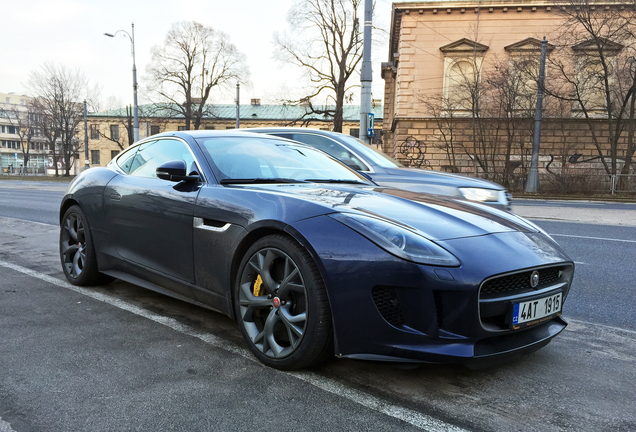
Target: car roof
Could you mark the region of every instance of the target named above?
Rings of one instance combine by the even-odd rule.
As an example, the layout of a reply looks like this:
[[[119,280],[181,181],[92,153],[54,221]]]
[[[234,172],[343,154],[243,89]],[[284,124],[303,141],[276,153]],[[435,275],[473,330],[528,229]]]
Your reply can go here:
[[[328,136],[332,137],[336,137],[340,135],[347,135],[342,133],[337,132],[305,127],[261,127],[257,128],[247,128],[242,130],[257,132],[262,133],[282,132],[301,133],[310,133]]]

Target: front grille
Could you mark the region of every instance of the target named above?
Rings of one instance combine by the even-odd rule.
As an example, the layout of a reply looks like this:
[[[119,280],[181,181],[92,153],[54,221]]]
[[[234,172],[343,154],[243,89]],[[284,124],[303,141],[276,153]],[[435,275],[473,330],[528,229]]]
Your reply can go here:
[[[404,319],[398,297],[395,288],[389,287],[375,286],[372,290],[372,296],[375,304],[383,318],[392,325],[396,327],[402,327],[404,324]]]
[[[565,272],[565,267],[561,266],[545,268],[538,269],[539,275],[539,285],[533,289],[530,284],[531,276],[534,270],[527,271],[508,275],[488,280],[482,285],[481,292],[482,295],[488,295],[517,292],[520,291],[537,290],[553,284],[559,280],[561,275]]]

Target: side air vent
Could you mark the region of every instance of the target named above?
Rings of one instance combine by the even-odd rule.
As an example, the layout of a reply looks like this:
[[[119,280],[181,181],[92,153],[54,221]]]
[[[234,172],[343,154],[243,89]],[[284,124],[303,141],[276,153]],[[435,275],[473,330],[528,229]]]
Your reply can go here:
[[[230,223],[223,222],[210,219],[206,219],[195,217],[194,216],[193,225],[196,228],[217,232],[224,232],[230,227]]]
[[[372,296],[375,304],[382,317],[390,324],[396,327],[402,327],[404,324],[404,318],[402,312],[401,307],[395,288],[391,287],[376,286],[372,288]]]

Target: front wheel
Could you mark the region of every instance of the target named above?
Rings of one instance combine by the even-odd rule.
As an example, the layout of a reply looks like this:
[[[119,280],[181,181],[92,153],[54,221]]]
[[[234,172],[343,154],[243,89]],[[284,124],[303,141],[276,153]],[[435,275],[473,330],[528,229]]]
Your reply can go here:
[[[73,205],[67,210],[62,219],[59,243],[60,255],[61,262],[64,273],[68,281],[75,285],[96,285],[108,283],[114,279],[98,272],[97,263],[94,244],[87,218],[81,208],[77,205]]]
[[[277,369],[290,370],[314,366],[324,361],[333,354],[333,344],[331,314],[325,287],[317,267],[308,252],[292,239],[283,235],[271,235],[258,240],[248,251],[240,264],[234,295],[235,310],[241,331],[251,351],[264,363]]]

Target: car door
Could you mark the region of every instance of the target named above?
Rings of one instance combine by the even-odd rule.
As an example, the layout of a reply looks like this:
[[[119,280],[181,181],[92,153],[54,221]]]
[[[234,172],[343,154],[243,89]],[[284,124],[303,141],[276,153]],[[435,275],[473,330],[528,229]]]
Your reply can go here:
[[[107,220],[109,220],[111,239],[119,256],[125,260],[157,273],[166,275],[194,284],[193,249],[193,220],[195,204],[201,185],[200,183],[173,182],[157,178],[155,171],[157,167],[170,160],[184,160],[191,171],[201,172],[188,145],[181,140],[170,138],[146,143],[141,145],[128,169],[128,174],[115,176],[107,186],[104,195],[104,206]]]

